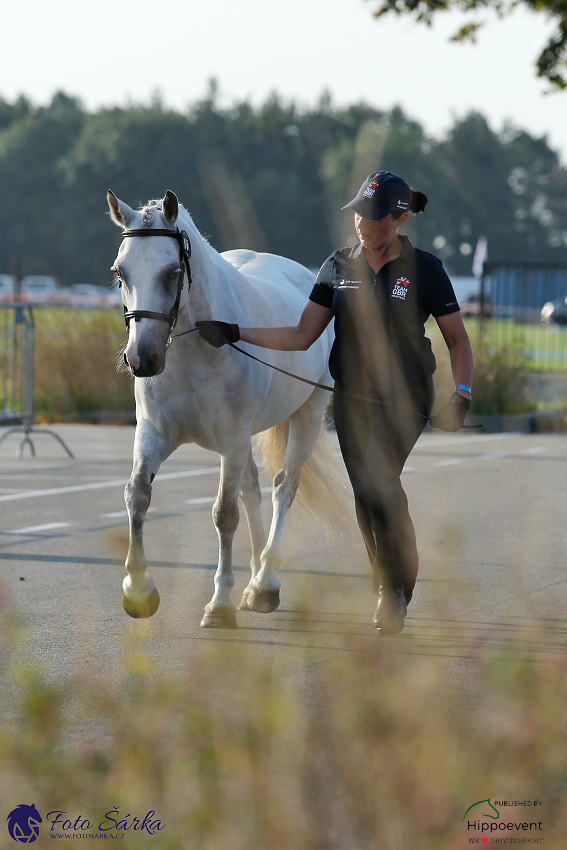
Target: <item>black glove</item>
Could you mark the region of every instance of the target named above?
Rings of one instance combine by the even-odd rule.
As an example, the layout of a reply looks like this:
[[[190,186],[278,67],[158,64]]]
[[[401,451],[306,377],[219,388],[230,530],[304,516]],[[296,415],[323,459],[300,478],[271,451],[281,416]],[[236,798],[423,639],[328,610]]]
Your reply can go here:
[[[240,332],[238,324],[230,324],[225,322],[213,320],[207,321],[197,321],[195,324],[199,331],[199,335],[210,344],[216,348],[219,348],[228,343],[234,343],[240,341]]]
[[[460,430],[463,425],[468,411],[471,405],[471,400],[463,396],[456,392],[454,392],[449,401],[439,409],[437,414],[431,416],[430,421],[431,426],[438,429],[449,432],[454,432]]]

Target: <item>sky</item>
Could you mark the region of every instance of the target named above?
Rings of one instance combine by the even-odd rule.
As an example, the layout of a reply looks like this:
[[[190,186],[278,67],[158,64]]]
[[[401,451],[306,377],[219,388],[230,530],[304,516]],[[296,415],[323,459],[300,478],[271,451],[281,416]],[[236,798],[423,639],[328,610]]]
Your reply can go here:
[[[327,89],[337,106],[362,101],[383,110],[398,104],[432,136],[438,137],[471,109],[482,112],[496,132],[508,121],[536,136],[545,136],[567,166],[567,93],[545,94],[549,84],[536,78],[533,64],[553,27],[543,16],[520,10],[501,22],[485,10],[486,23],[476,45],[450,44],[448,38],[468,17],[450,12],[431,28],[401,17],[377,20],[371,15],[377,0],[286,0],[282,2],[218,0],[169,0],[161,5],[154,0],[31,0],[3,5],[0,39],[0,96],[10,102],[23,93],[38,104],[46,104],[57,89],[80,98],[88,109],[148,101],[158,89],[165,105],[182,110],[205,95],[209,78],[217,78],[222,105],[248,98],[257,106],[273,91],[304,106],[313,106]]]

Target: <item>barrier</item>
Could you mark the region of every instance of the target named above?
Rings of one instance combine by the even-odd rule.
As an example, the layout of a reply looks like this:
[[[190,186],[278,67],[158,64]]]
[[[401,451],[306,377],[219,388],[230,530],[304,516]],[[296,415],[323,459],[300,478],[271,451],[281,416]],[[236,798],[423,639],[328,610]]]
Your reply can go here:
[[[0,426],[7,425],[12,426],[0,438],[0,444],[12,433],[24,433],[23,437],[16,452],[16,457],[21,459],[25,445],[29,446],[31,454],[35,457],[35,447],[29,434],[42,432],[51,436],[58,441],[70,457],[74,457],[71,451],[62,439],[53,430],[33,427],[34,412],[33,407],[34,367],[34,340],[35,326],[31,304],[3,303],[0,307],[0,372],[1,378],[0,393]]]
[[[485,262],[481,284],[481,290],[475,318],[479,325],[479,345],[494,346],[509,345],[524,352],[529,358],[533,368],[539,371],[567,371],[567,264]]]

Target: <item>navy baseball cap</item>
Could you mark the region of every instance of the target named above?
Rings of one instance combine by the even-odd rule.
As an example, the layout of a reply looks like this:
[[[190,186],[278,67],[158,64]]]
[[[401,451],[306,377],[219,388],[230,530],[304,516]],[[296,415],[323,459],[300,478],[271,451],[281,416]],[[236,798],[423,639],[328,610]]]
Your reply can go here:
[[[386,171],[381,171],[370,174],[362,184],[355,198],[341,209],[352,209],[365,219],[369,221],[377,221],[385,217],[392,212],[397,210],[401,212],[408,211],[411,200],[411,190],[408,184],[399,176]]]

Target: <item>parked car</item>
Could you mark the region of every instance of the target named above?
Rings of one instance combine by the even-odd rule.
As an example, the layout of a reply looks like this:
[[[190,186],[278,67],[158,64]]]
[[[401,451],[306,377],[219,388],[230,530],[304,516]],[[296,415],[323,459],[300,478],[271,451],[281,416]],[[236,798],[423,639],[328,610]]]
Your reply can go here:
[[[12,275],[6,274],[0,274],[0,301],[13,301],[13,279]]]
[[[53,299],[58,290],[57,283],[53,277],[45,275],[28,275],[21,280],[20,291],[22,300],[34,303],[44,303]]]
[[[112,293],[106,286],[97,286],[93,283],[74,283],[73,285],[60,291],[59,300],[70,307],[113,307],[118,303],[122,303],[122,297],[114,291]]]
[[[475,294],[470,296],[465,302],[460,304],[461,314],[464,316],[478,316],[480,313],[480,294]],[[493,304],[491,298],[485,295],[484,299],[483,312],[483,316],[487,318],[493,316],[494,310]]]
[[[547,302],[543,305],[540,316],[540,323],[545,326],[548,326],[553,323],[560,325],[567,325],[567,297],[550,302]]]
[[[61,291],[61,299],[66,305],[79,308],[83,307],[87,308],[102,307],[106,306],[107,290],[103,287],[88,283],[77,283]]]

